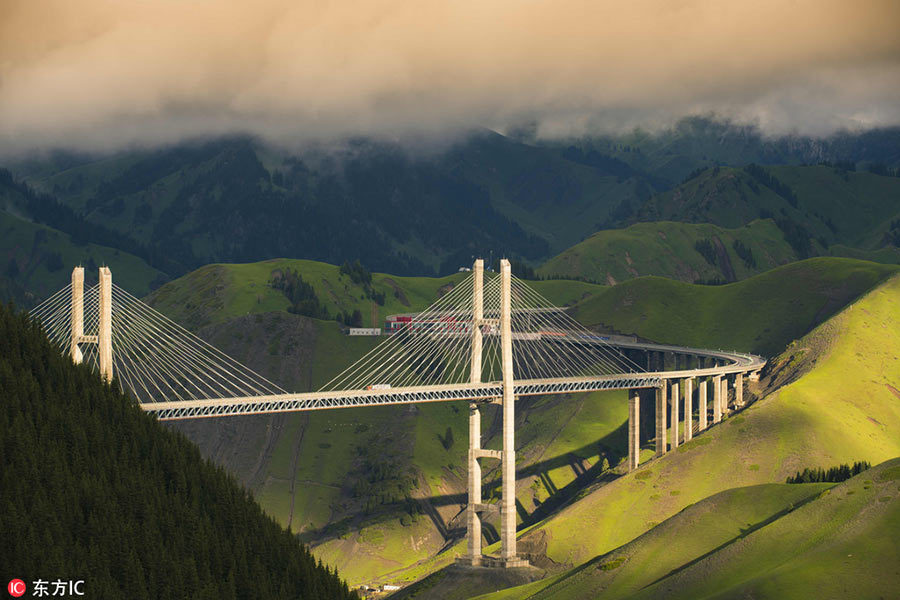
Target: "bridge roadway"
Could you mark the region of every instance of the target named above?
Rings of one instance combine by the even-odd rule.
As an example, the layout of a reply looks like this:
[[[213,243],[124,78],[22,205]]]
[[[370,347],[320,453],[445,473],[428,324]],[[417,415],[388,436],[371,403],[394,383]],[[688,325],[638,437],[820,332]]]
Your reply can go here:
[[[146,411],[154,414],[161,420],[168,420],[275,413],[353,407],[388,405],[461,400],[490,402],[502,397],[502,382],[490,382],[479,384],[456,384],[398,388],[383,390],[361,390],[296,393],[215,399],[142,403],[141,407]],[[633,373],[590,377],[516,380],[514,395],[523,396],[622,389],[660,388],[665,380],[759,372],[766,363],[765,359],[750,354],[636,342],[616,341],[607,343],[613,347],[651,352],[672,353],[721,361],[721,365],[695,369]]]

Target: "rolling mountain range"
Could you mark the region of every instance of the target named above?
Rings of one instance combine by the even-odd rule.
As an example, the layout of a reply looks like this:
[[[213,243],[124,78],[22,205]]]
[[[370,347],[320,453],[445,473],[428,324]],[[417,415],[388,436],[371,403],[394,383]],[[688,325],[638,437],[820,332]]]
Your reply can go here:
[[[106,156],[51,155],[10,163],[0,177],[0,204],[6,216],[39,223],[65,233],[78,246],[90,241],[140,258],[153,270],[136,289],[141,291],[206,264],[218,262],[249,262],[283,256],[339,263],[361,259],[369,269],[403,275],[448,274],[470,263],[473,256],[511,256],[534,267],[594,234],[640,222],[675,221],[740,228],[758,219],[771,219],[791,250],[777,249],[748,273],[795,258],[829,254],[896,262],[900,231],[899,130],[837,135],[823,141],[800,138],[765,139],[754,130],[704,119],[687,119],[673,129],[655,134],[637,132],[617,138],[594,138],[555,143],[529,143],[483,130],[437,148],[419,149],[359,139],[339,147],[293,153],[238,136],[151,150],[137,150]],[[3,239],[7,288],[25,290],[48,279],[46,264],[55,250],[38,251],[42,244]],[[685,280],[734,280],[726,265],[699,268],[695,256],[685,264],[662,270],[636,268],[637,273],[679,277]],[[627,279],[630,269],[618,268],[603,274],[591,268],[576,275],[599,281]],[[549,264],[541,274],[575,276],[572,269]],[[107,252],[96,249],[79,255],[112,264]],[[716,237],[707,232],[693,242]]]

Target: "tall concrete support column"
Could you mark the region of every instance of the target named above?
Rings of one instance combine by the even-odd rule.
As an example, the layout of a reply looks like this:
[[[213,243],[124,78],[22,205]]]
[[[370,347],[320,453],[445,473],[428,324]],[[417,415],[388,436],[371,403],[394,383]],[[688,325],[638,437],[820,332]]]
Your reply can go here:
[[[76,267],[72,273],[71,302],[71,318],[70,322],[71,326],[70,341],[70,357],[75,364],[80,364],[83,359],[83,354],[79,346],[79,344],[84,334],[83,326],[84,324],[84,317],[83,313],[84,309],[83,295],[84,283],[84,271],[83,267]]]
[[[673,450],[679,446],[680,440],[679,432],[680,420],[679,410],[680,408],[680,389],[677,381],[673,381],[671,385],[671,398],[670,402],[671,408],[671,447]]]
[[[657,457],[661,456],[667,452],[667,384],[664,379],[662,383],[656,390],[656,404],[655,408],[656,416],[656,429],[655,448]]]
[[[482,524],[480,516],[477,511],[478,507],[482,500],[482,474],[477,452],[481,448],[480,431],[480,412],[476,403],[470,403],[469,433],[468,474],[467,540],[467,553],[472,565],[479,566],[482,561]]]
[[[713,423],[716,424],[721,422],[722,418],[722,376],[715,376],[712,378],[713,386]]]
[[[502,405],[503,409],[502,426],[503,434],[502,461],[502,491],[500,523],[501,527],[501,560],[507,566],[519,566],[516,545],[515,468],[515,446],[514,437],[515,425],[513,364],[511,330],[511,268],[508,260],[501,261],[501,313],[500,318],[503,396]]]
[[[698,393],[698,425],[699,431],[704,431],[708,425],[708,405],[707,380],[704,376],[699,382]]]
[[[686,378],[683,380],[684,394],[684,433],[683,438],[686,443],[692,439],[693,417],[693,378]]]
[[[102,379],[108,383],[112,381],[113,375],[112,349],[111,342],[111,273],[108,267],[100,267],[99,272],[100,289],[99,300],[99,330],[98,335],[100,375]]]
[[[722,401],[721,399],[722,412],[723,416],[727,416],[729,413],[729,392],[728,379],[727,375],[722,376],[721,388],[722,387],[721,393]]]
[[[743,393],[743,373],[737,373],[735,377],[735,405],[737,408],[741,408],[744,406]]]
[[[467,553],[472,565],[479,566],[482,561],[482,522],[477,510],[482,501],[482,474],[477,452],[481,447],[481,417],[477,403],[470,403],[469,432],[467,532]],[[482,337],[481,326],[483,318],[483,259],[477,259],[473,266],[473,308],[470,383],[481,383],[482,359]]]
[[[628,468],[630,472],[639,466],[640,442],[640,399],[639,390],[629,390],[629,400],[628,411],[629,419],[628,430],[629,434],[628,447]]]

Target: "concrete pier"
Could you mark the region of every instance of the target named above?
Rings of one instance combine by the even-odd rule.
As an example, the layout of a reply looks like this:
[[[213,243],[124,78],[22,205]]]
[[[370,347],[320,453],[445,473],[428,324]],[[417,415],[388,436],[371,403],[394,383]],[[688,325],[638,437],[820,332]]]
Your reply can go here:
[[[655,408],[656,418],[656,429],[655,446],[656,456],[663,456],[667,451],[667,387],[665,381],[656,390],[656,404]]]
[[[693,379],[688,377],[683,380],[684,394],[684,433],[683,438],[686,443],[692,439],[693,431]]]
[[[729,392],[728,379],[727,375],[723,375],[721,383],[721,399],[722,413],[723,417],[728,415],[730,411],[729,406]]]
[[[708,426],[708,401],[707,378],[705,377],[700,379],[698,387],[698,427],[699,431],[704,431]]]
[[[639,464],[640,448],[640,396],[638,390],[629,390],[629,399],[628,412],[629,418],[628,431],[629,435],[628,444],[628,470],[631,471],[637,468]]]
[[[741,408],[744,406],[743,393],[743,374],[738,372],[735,376],[735,404],[736,408]]]
[[[722,419],[722,376],[712,376],[713,396],[713,423],[716,424],[720,423]]]
[[[482,553],[482,525],[480,516],[477,511],[477,506],[482,503],[482,475],[477,453],[481,448],[480,431],[480,412],[477,404],[471,402],[470,407],[469,432],[468,472],[467,538],[467,553],[471,564],[478,567],[481,563]]]
[[[680,417],[679,413],[680,405],[680,389],[677,381],[673,381],[671,385],[671,397],[670,401],[671,415],[671,449],[674,450],[679,446],[680,442],[679,428],[680,424]]]

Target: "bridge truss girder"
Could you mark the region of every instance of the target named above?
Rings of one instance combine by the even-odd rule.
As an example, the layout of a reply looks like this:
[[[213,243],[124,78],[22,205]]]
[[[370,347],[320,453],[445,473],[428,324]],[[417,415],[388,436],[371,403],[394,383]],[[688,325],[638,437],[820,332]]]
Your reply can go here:
[[[147,403],[140,405],[144,410],[155,415],[160,420],[169,420],[261,414],[341,408],[409,404],[425,402],[460,401],[491,401],[502,396],[502,382],[493,382],[476,385],[455,385],[389,390],[363,390],[356,392],[287,394],[255,397]],[[654,388],[660,386],[663,378],[654,374],[637,374],[593,379],[547,380],[515,381],[515,396],[528,396],[623,389]]]

